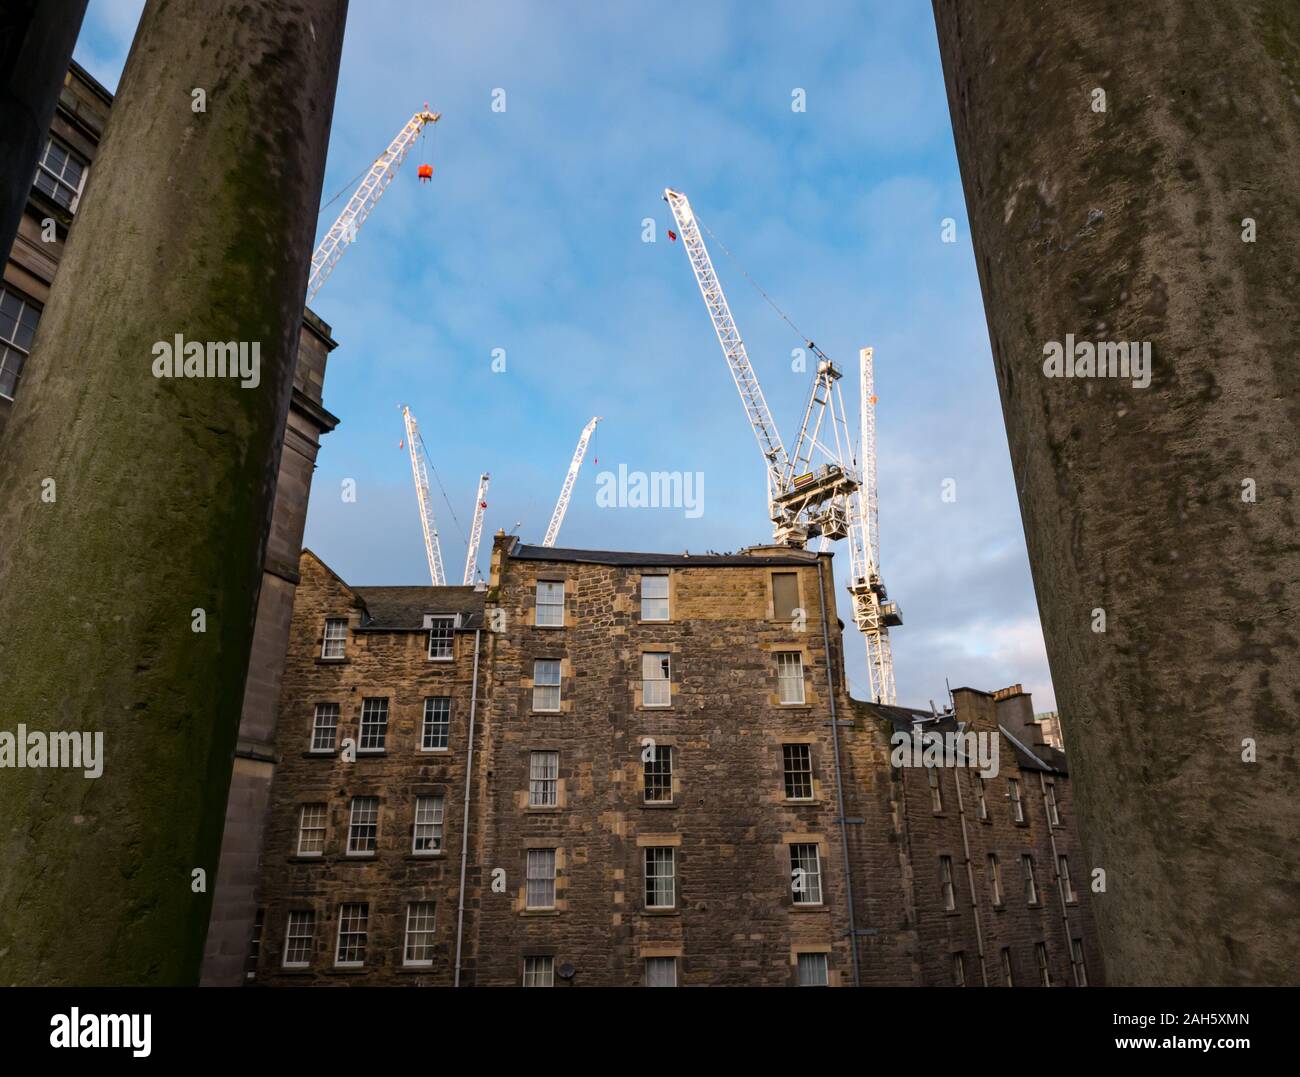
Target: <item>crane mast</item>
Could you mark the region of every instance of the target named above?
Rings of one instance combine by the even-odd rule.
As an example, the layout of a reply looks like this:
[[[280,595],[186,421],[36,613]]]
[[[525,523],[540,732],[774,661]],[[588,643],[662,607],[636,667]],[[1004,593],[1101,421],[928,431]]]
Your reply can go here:
[[[424,109],[415,113],[373,164],[313,254],[306,298],[308,304],[312,301],[349,244],[355,240],[358,230],[383,193],[426,124],[436,123],[442,114],[430,112],[426,103]]]
[[[475,503],[475,507],[469,541],[463,580],[464,586],[473,586],[477,567],[477,558],[482,532],[484,513],[487,506],[486,497],[490,477],[488,473],[484,473],[480,476]]]
[[[433,512],[428,478],[427,455],[415,418],[408,407],[403,406],[402,411],[424,538],[426,553],[432,584],[436,586],[444,586],[446,582],[441,556],[438,533]]]
[[[553,547],[557,539],[588,444],[601,417],[593,417],[583,430],[577,445],[542,545],[546,547]]]
[[[874,701],[891,705],[897,701],[888,627],[902,625],[902,616],[897,604],[889,600],[879,569],[879,533],[876,471],[873,348],[862,348],[860,352],[860,418],[861,482],[855,494],[849,532],[850,544],[850,576],[849,591],[853,601],[854,621],[865,639],[871,696]]]

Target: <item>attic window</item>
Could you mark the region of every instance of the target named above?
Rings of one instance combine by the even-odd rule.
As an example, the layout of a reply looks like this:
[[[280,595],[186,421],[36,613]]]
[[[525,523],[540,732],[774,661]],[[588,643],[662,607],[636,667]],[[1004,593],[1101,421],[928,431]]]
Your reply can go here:
[[[795,618],[799,603],[798,575],[794,572],[779,572],[772,575],[773,615],[774,619],[780,621],[790,621]]]
[[[439,615],[426,618],[426,622],[430,630],[428,658],[432,660],[451,660],[453,656],[453,640],[456,618],[452,615]]]

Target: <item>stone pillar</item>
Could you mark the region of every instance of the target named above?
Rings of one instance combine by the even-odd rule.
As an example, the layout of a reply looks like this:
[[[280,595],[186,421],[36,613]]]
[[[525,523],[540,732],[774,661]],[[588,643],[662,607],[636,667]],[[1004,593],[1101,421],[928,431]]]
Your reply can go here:
[[[1106,890],[1093,896],[1111,985],[1294,983],[1300,940],[1295,867],[1300,690],[1300,561],[1295,502],[1300,471],[1300,188],[1300,10],[1292,0],[1027,3],[934,2],[938,39],[1022,516],[1090,867],[1106,871]],[[1077,342],[1150,344],[1149,382],[1130,365],[1125,377],[1048,377],[1044,364],[1069,333]]]
[[[102,735],[102,776],[52,767],[0,770],[0,915],[0,967],[8,983],[196,983],[208,915],[294,364],[346,14],[346,0],[247,5],[230,0],[151,0],[142,17],[102,146],[92,171],[0,454],[0,733]],[[226,354],[207,345],[233,341],[261,363],[249,377],[177,376],[160,362],[178,340],[203,349],[202,375]]]
[[[3,180],[0,184],[0,253],[10,251],[32,186],[33,176],[46,139],[85,12],[88,0],[14,0],[0,17],[0,160],[3,164]]]

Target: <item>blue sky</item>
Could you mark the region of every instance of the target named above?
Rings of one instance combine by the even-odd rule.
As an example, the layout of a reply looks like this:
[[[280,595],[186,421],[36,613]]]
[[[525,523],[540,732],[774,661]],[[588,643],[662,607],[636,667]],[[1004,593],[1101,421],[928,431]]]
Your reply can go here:
[[[900,704],[943,703],[946,683],[990,689],[1021,681],[1041,711],[1054,707],[952,140],[930,5],[924,1],[779,4],[430,3],[352,0],[325,180],[326,198],[348,185],[425,100],[444,117],[393,183],[312,305],[340,341],[329,365],[324,402],[343,422],[323,441],[305,539],[344,578],[358,584],[428,583],[423,547],[398,405],[412,407],[452,508],[434,491],[447,574],[458,581],[478,473],[492,472],[481,565],[498,527],[540,543],[581,427],[593,414],[604,416],[562,530],[560,545],[656,551],[732,550],[769,540],[762,462],[680,243],[669,243],[663,187],[677,187],[753,278],[843,367],[852,412],[858,348],[875,347],[882,569],[906,622],[892,636]],[[789,369],[794,336],[716,246],[714,261],[783,438],[793,440],[811,376]],[[693,520],[681,509],[598,508],[596,475],[623,464],[630,470],[704,473],[704,513]],[[91,0],[76,58],[111,89],[117,84],[142,3],[138,0]],[[841,589],[851,686],[866,695],[865,653]],[[941,243],[942,220],[957,220],[957,242]],[[837,577],[847,573],[847,546],[836,544]],[[657,243],[641,241],[645,217],[656,221]],[[345,478],[357,482],[355,504],[339,495]],[[434,164],[433,182],[418,183],[416,165]],[[506,371],[491,371],[495,348],[505,349]],[[791,111],[794,89],[805,91],[806,112]],[[505,90],[505,112],[491,111],[495,89]],[[955,480],[956,500],[942,500],[944,480]],[[325,230],[341,202],[320,218]]]

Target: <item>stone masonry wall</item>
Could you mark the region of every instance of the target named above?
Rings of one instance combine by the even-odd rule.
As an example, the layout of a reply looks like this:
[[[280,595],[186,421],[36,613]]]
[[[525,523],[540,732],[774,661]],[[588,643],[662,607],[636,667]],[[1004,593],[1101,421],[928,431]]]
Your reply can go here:
[[[482,760],[484,789],[483,868],[506,870],[505,892],[483,894],[479,984],[519,984],[524,957],[543,954],[574,968],[574,985],[639,985],[648,956],[677,956],[680,985],[791,985],[799,950],[827,952],[831,984],[852,983],[843,856],[837,824],[827,662],[817,601],[817,564],[808,557],[777,567],[674,567],[669,571],[670,621],[641,621],[638,567],[518,560],[503,556],[498,546],[491,598],[505,616],[505,631],[496,641]],[[859,852],[871,858],[858,899],[885,934],[863,946],[873,982],[911,981],[911,964],[895,937],[905,915],[898,887],[878,880],[898,874],[897,845],[888,837],[887,778],[862,783],[873,799],[872,817],[855,838]],[[676,850],[676,907],[669,911],[647,910],[644,899],[644,846],[669,846]],[[526,850],[540,847],[557,848],[557,908],[545,912],[524,909]],[[805,908],[791,900],[791,842],[816,844],[821,852],[823,902]],[[673,749],[673,801],[663,806],[643,803],[643,738]],[[529,753],[535,749],[559,752],[560,802],[556,809],[527,807]],[[784,796],[782,744],[810,744],[815,784],[811,802],[791,802]],[[671,653],[671,707],[645,708],[641,699],[641,655],[648,650]],[[802,631],[772,617],[771,572],[797,571],[807,621]],[[562,661],[562,711],[552,715],[532,709],[532,668],[537,658]],[[566,623],[557,629],[534,625],[537,580],[564,581]],[[775,652],[802,654],[805,703],[778,703]],[[831,637],[838,643],[833,597],[827,592]],[[837,668],[837,707],[848,717]]]
[[[453,977],[467,743],[475,632],[457,632],[452,662],[429,660],[427,631],[417,628],[401,631],[361,628],[363,602],[310,552],[303,553],[276,733],[277,767],[265,845],[261,898],[265,913],[257,980],[274,984],[396,983],[450,985]],[[387,697],[389,713],[385,752],[358,755],[350,763],[341,750],[323,753],[310,751],[316,703],[339,703],[338,746],[347,737],[358,743],[362,700],[366,697]],[[367,901],[369,916],[366,962],[360,969],[341,969],[334,966],[340,904]],[[435,952],[431,966],[403,967],[407,904],[430,901],[435,904]],[[372,857],[349,856],[346,852],[351,798],[374,795],[381,800],[377,850]],[[443,845],[438,855],[412,854],[414,799],[421,794],[444,796]],[[315,931],[308,968],[282,968],[288,912],[308,909],[315,913]],[[452,697],[447,751],[421,751],[420,732],[426,696]],[[303,804],[326,803],[328,814],[324,855],[298,856],[299,815]],[[349,617],[346,657],[338,661],[321,658],[325,618]],[[472,978],[473,911],[466,916],[466,962]]]

